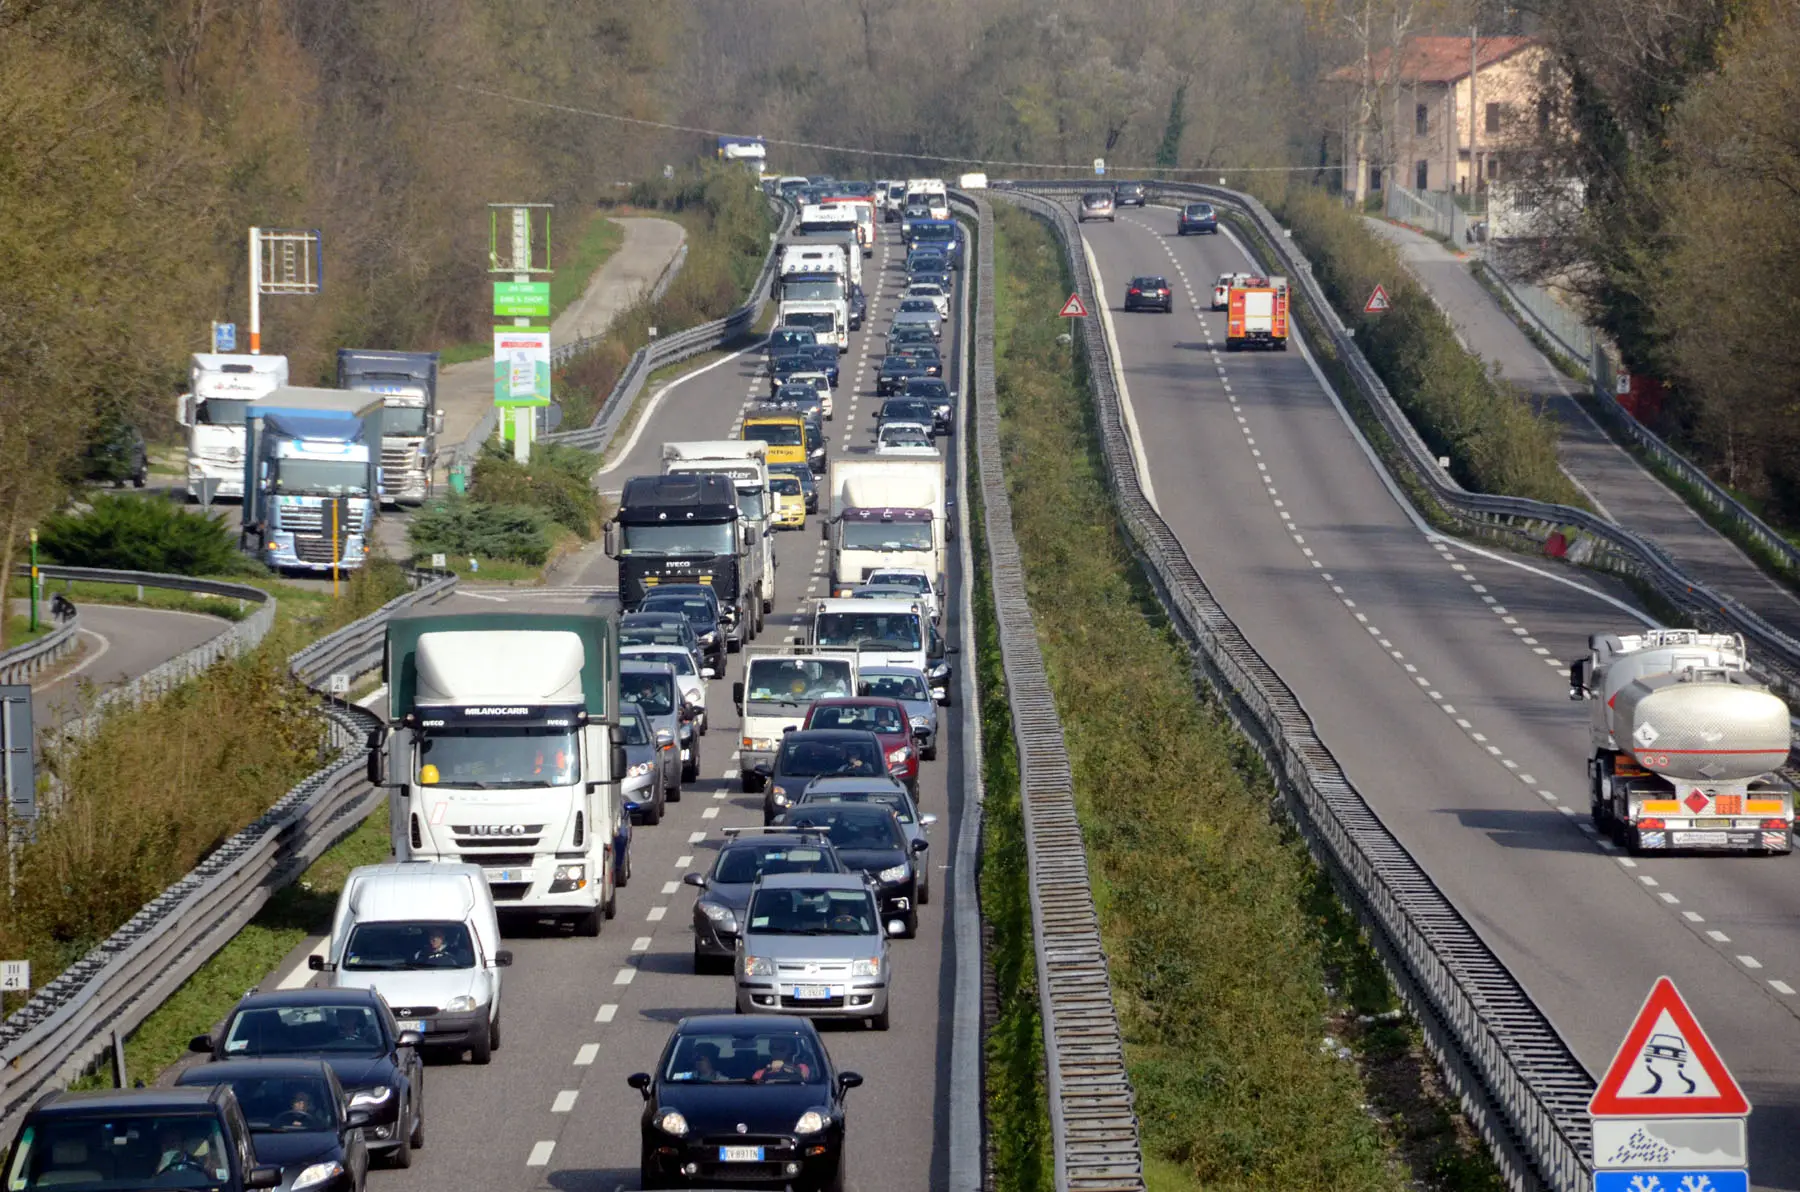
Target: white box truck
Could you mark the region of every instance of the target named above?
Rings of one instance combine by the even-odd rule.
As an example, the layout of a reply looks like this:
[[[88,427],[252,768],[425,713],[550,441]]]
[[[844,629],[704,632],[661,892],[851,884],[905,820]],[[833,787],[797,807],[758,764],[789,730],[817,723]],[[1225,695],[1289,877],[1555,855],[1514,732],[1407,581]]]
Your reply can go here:
[[[935,456],[924,458],[881,456],[844,456],[831,461],[828,478],[832,514],[821,520],[822,534],[830,544],[829,596],[845,597],[873,571],[887,567],[928,568],[938,591],[944,590],[949,524],[943,462]]]
[[[774,504],[766,461],[767,444],[758,440],[714,440],[664,443],[663,450],[663,475],[714,473],[730,478],[736,490],[741,524],[753,526],[758,547],[749,553],[756,574],[749,579],[765,614],[773,610],[775,597]]]

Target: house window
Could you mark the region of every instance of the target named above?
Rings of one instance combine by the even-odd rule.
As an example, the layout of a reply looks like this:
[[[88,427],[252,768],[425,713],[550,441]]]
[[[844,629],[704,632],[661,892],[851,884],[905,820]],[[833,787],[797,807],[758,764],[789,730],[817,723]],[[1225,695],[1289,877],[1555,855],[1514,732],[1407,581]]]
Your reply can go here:
[[[1380,191],[1382,188],[1382,169],[1379,165],[1370,167],[1368,188],[1372,191]]]
[[[1417,161],[1415,169],[1415,188],[1420,191],[1428,190],[1429,168],[1429,160],[1422,159]]]
[[[1428,135],[1430,110],[1427,104],[1417,104],[1415,112],[1415,135],[1422,137]]]
[[[1489,157],[1486,161],[1485,167],[1486,171],[1486,177],[1490,180],[1497,179],[1497,168],[1498,162],[1497,158]]]
[[[1485,131],[1490,134],[1498,134],[1501,130],[1501,104],[1494,102],[1488,102],[1485,108]]]
[[[1537,106],[1537,124],[1540,132],[1547,132],[1550,127],[1554,110],[1554,104],[1552,99],[1547,96],[1539,99]]]

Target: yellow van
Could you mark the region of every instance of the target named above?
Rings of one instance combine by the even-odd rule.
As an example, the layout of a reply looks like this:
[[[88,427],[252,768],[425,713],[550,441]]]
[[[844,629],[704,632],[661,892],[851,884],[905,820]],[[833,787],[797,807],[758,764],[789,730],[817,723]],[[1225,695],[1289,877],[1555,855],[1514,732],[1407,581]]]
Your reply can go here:
[[[754,412],[747,414],[742,425],[741,438],[746,441],[761,441],[767,444],[767,463],[808,463],[808,448],[805,422],[801,413],[773,408],[766,412]]]

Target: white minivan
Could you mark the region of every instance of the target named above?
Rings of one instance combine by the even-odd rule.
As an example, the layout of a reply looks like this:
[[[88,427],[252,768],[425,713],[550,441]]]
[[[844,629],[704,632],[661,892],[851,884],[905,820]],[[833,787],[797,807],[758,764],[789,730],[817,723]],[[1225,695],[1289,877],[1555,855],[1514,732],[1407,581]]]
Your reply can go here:
[[[409,862],[358,867],[349,874],[339,899],[325,954],[311,957],[311,968],[328,973],[331,988],[373,988],[388,1002],[401,1030],[417,1030],[424,1035],[423,1047],[458,1054],[467,1050],[476,1064],[487,1064],[500,1042],[501,969],[512,965],[512,953],[501,947],[495,906],[483,868],[474,864]]]

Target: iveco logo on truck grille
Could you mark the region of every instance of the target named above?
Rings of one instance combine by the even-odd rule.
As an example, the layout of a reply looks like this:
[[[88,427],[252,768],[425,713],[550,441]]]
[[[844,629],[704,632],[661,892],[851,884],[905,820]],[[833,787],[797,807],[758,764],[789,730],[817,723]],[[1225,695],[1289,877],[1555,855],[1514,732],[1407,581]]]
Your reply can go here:
[[[463,835],[489,837],[520,836],[537,831],[538,827],[521,824],[512,824],[484,825],[479,824],[454,827],[456,832]]]

